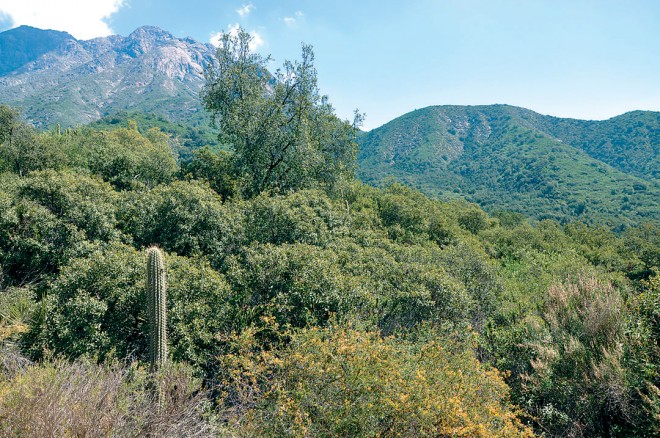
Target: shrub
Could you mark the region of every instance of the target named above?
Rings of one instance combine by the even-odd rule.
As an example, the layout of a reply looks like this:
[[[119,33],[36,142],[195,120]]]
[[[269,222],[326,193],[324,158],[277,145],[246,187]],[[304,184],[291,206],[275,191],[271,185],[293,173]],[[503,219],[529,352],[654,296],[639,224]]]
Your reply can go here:
[[[313,190],[306,190],[293,193],[286,196],[268,196],[263,194],[251,200],[246,206],[246,235],[248,242],[271,243],[277,245],[285,243],[304,243],[312,245],[323,245],[328,243],[331,238],[347,232],[348,214],[321,191]]]
[[[30,347],[33,357],[40,357],[46,350],[73,358],[83,356],[124,358],[129,357],[146,358],[148,332],[145,295],[146,279],[144,254],[124,245],[114,244],[97,250],[87,257],[72,260],[45,291],[45,296],[26,336],[25,343]],[[228,303],[229,289],[223,277],[211,269],[207,262],[169,255],[167,259],[168,269],[168,333],[173,361],[185,361],[198,368],[204,368],[218,353],[218,344],[214,336],[219,331],[231,331],[235,320]]]
[[[583,273],[578,279],[561,284],[555,283],[550,287],[543,316],[545,323],[545,336],[540,336],[533,346],[537,356],[531,362],[533,371],[524,377],[523,386],[527,404],[543,430],[558,436],[609,436],[625,427],[632,417],[632,404],[633,390],[629,381],[629,370],[625,362],[626,342],[625,338],[626,320],[624,303],[620,291],[610,284]]]
[[[154,436],[215,436],[213,425],[204,418],[204,394],[199,391],[199,383],[190,377],[190,373],[184,368],[171,368],[160,373],[156,377],[161,385],[161,403],[156,403],[148,372],[134,365],[123,367],[118,365],[102,366],[81,362],[56,361],[30,367],[7,380],[0,381],[0,435],[5,436]]]
[[[236,353],[225,356],[222,361],[227,376],[221,385],[222,400],[227,407],[223,412],[227,425],[227,433],[236,436],[435,436],[495,437],[532,436],[531,431],[521,424],[513,407],[507,402],[508,390],[499,372],[484,368],[467,349],[460,348],[455,351],[444,341],[433,339],[415,343],[349,328],[318,329],[314,328],[292,334],[290,344],[282,349],[269,351],[257,348],[255,330],[247,330],[236,341]]]
[[[214,260],[216,266],[226,255],[232,253],[242,242],[242,217],[238,210],[222,204],[221,198],[204,183],[196,182],[177,181],[168,185],[163,185],[146,192],[127,192],[122,206],[119,210],[119,228],[133,237],[135,244],[139,246],[157,245],[168,251],[184,256],[195,256],[204,255]]]

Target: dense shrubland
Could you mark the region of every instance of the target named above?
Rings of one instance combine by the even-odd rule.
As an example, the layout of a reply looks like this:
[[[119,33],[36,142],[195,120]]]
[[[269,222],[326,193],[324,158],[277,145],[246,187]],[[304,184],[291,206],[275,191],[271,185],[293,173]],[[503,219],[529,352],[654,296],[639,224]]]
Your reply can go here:
[[[369,436],[573,436],[649,436],[660,433],[660,315],[659,230],[648,224],[617,235],[605,228],[576,223],[534,222],[505,211],[491,217],[473,204],[460,201],[438,202],[397,183],[378,190],[350,179],[351,124],[330,119],[323,99],[307,108],[296,128],[301,132],[316,121],[338,133],[336,148],[348,147],[340,169],[296,167],[296,157],[324,143],[277,151],[255,181],[246,164],[248,148],[232,154],[201,148],[185,163],[175,163],[166,135],[156,130],[141,134],[134,125],[107,131],[88,128],[38,133],[25,125],[11,109],[0,107],[0,433],[8,436],[86,435]],[[144,249],[153,244],[163,249],[167,268],[169,349],[173,366],[158,371],[161,389],[156,395],[145,364],[148,356]],[[256,102],[269,111],[287,113],[297,107],[272,108],[260,98]],[[299,171],[302,181],[290,180]]]

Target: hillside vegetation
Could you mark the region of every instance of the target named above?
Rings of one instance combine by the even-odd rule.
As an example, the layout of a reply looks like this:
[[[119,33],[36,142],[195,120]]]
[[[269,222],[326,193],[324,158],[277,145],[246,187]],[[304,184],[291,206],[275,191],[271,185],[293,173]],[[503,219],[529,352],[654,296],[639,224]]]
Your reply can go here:
[[[359,177],[370,184],[382,185],[392,178],[417,188],[431,196],[446,199],[462,197],[477,203],[489,211],[512,210],[539,219],[552,219],[562,221],[581,220],[621,229],[647,221],[660,221],[660,188],[657,177],[660,137],[660,116],[656,113],[642,112],[632,113],[602,122],[591,122],[542,116],[525,109],[500,105],[490,106],[462,107],[456,106],[432,107],[414,111],[362,136],[360,140]]]
[[[216,131],[209,127],[210,119],[201,115],[197,121],[188,120],[184,122],[173,122],[165,116],[153,113],[145,113],[120,111],[111,115],[106,116],[87,125],[96,130],[111,130],[124,128],[134,123],[140,133],[145,134],[152,128],[156,128],[169,136],[168,140],[178,160],[185,162],[190,161],[194,151],[205,146],[215,150],[229,150],[229,145],[219,145]]]
[[[458,437],[601,436],[653,436],[660,433],[660,306],[660,229],[653,223],[631,226],[615,235],[611,229],[582,222],[530,221],[517,212],[502,211],[492,215],[465,200],[438,201],[397,182],[378,189],[355,180],[357,123],[339,120],[318,90],[311,48],[304,45],[302,60],[285,64],[274,82],[262,76],[265,59],[250,52],[248,33],[225,34],[216,71],[209,72],[203,99],[230,151],[198,148],[187,161],[175,161],[171,138],[156,127],[140,133],[136,120],[110,131],[103,127],[37,132],[8,107],[0,106],[0,436],[447,436]],[[446,147],[448,167],[466,144],[475,150],[491,125],[477,124],[464,133],[474,142],[456,142]],[[148,289],[167,299],[158,313]],[[166,356],[153,363],[154,337]],[[146,248],[160,262],[147,270]],[[528,134],[511,128],[508,139]]]

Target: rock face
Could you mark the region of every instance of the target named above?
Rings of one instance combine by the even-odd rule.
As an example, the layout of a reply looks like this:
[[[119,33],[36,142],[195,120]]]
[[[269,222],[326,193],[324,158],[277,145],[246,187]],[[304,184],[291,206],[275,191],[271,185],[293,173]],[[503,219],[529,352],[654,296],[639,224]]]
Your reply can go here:
[[[214,62],[215,48],[209,44],[200,43],[188,38],[180,39],[161,29],[150,26],[140,27],[127,37],[113,36],[82,41],[64,33],[21,26],[0,34],[0,103],[20,107],[27,118],[41,128],[59,123],[64,126],[73,126],[87,123],[119,110],[150,112],[164,115],[173,120],[188,120],[203,117],[199,94],[204,82],[204,69],[207,64]]]

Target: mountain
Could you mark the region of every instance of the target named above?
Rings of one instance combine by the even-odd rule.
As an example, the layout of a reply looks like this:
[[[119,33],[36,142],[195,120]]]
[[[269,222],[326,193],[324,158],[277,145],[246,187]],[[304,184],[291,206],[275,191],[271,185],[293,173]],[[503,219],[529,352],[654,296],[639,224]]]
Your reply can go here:
[[[560,118],[542,115],[526,109],[512,107],[518,118],[527,122],[531,128],[537,129],[566,143],[577,147],[592,157],[605,162],[618,169],[643,178],[660,179],[660,113],[650,111],[634,111],[603,121],[590,121]]]
[[[43,30],[27,26],[21,26],[16,28],[0,33],[0,76],[4,75],[19,68],[28,63],[34,61],[44,54],[63,46],[67,42],[74,39],[69,33],[50,30]]]
[[[83,41],[64,33],[23,26],[0,34],[0,103],[21,107],[26,117],[39,127],[47,127],[58,123],[64,126],[73,126],[87,123],[121,110],[163,114],[172,120],[200,120],[206,118],[199,99],[199,92],[204,83],[204,67],[214,61],[215,47],[187,38],[177,38],[168,32],[152,26],[140,27],[127,37],[115,35]]]
[[[543,116],[527,109],[503,105],[486,106],[435,106],[413,111],[361,136],[358,175],[369,184],[382,185],[394,179],[415,187],[430,195],[443,198],[464,197],[491,211],[500,210],[516,211],[541,219],[573,220],[577,219],[603,223],[615,227],[660,220],[660,187],[658,178],[660,137],[660,113],[636,111],[604,121],[584,121]]]
[[[605,223],[615,227],[660,220],[660,113],[636,111],[603,121],[586,121],[545,116],[523,108],[504,105],[487,106],[434,106],[408,113],[375,130],[360,136],[359,177],[375,186],[397,179],[432,196],[444,198],[464,198],[478,203],[488,210],[513,210],[541,219],[550,218],[562,221],[579,219]],[[66,33],[23,26],[0,34],[0,103],[20,107],[26,117],[39,127],[80,125],[100,120],[101,126],[122,125],[127,118],[140,118],[144,127],[159,126],[181,139],[179,152],[183,157],[200,144],[208,144],[215,134],[208,130],[208,115],[202,108],[199,92],[205,82],[204,67],[214,61],[215,48],[150,26],[140,27],[126,37],[116,35],[84,41],[78,40]],[[139,113],[157,115],[144,118]]]

